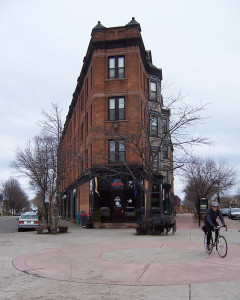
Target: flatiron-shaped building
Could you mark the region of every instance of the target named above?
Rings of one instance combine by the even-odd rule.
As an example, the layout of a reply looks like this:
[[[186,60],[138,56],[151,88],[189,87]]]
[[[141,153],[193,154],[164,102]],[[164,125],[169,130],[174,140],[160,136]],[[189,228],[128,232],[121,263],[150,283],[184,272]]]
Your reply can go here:
[[[155,67],[152,63],[151,51],[146,51],[142,40],[140,24],[134,18],[125,26],[106,28],[100,22],[92,29],[91,38],[72,100],[66,120],[60,145],[61,149],[61,176],[62,204],[61,213],[63,217],[72,220],[76,220],[78,212],[84,211],[91,216],[96,209],[100,212],[102,225],[117,223],[134,223],[139,216],[150,207],[152,213],[162,213],[173,208],[172,203],[173,182],[171,137],[167,135],[169,124],[170,111],[163,106],[161,91],[162,70]],[[151,169],[154,169],[158,175],[153,183],[151,205],[146,208],[146,194],[143,187],[148,187]]]

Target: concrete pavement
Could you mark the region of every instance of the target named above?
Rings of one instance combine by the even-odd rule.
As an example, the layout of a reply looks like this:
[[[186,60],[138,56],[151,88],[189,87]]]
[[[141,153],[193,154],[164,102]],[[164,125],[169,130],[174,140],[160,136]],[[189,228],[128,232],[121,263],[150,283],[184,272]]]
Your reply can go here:
[[[40,235],[35,232],[26,232],[14,234],[16,239],[6,238],[6,243],[21,244],[20,236],[27,245],[17,253],[17,248],[11,257],[15,272],[23,278],[32,282],[26,290],[31,293],[22,295],[23,291],[9,289],[9,286],[1,287],[0,299],[13,299],[10,297],[17,297],[21,299],[189,299],[240,299],[240,222],[225,219],[230,229],[226,232],[222,230],[223,235],[227,238],[229,249],[227,258],[220,258],[214,249],[210,256],[205,251],[203,247],[203,233],[191,214],[177,215],[177,231],[174,235],[160,236],[137,236],[134,229],[83,229],[74,224],[69,224],[69,232],[64,234],[44,234]],[[33,290],[39,283],[42,289]],[[0,251],[3,245],[0,241]],[[47,283],[43,287],[42,282]]]

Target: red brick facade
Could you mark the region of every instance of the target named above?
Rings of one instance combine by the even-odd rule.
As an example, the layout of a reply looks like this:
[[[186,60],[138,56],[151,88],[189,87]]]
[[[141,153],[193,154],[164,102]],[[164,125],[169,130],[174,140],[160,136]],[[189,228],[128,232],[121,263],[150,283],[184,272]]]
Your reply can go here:
[[[138,133],[146,117],[143,112],[142,106],[148,104],[149,88],[149,81],[151,77],[156,78],[160,85],[162,77],[161,69],[155,68],[147,58],[147,54],[142,41],[140,24],[133,20],[125,26],[110,28],[105,28],[99,23],[92,31],[92,35],[73,97],[63,132],[62,143],[65,168],[62,184],[62,191],[68,199],[63,206],[63,216],[74,220],[78,211],[83,210],[91,215],[94,204],[94,196],[90,193],[94,182],[90,182],[91,167],[109,164],[109,140],[111,140],[110,132],[128,134]],[[124,101],[124,119],[109,120],[109,102],[112,98],[116,101]],[[124,57],[124,76],[115,78],[109,78],[110,62],[109,58],[117,59]],[[126,151],[125,160],[127,165],[142,165],[142,158],[133,151]],[[172,162],[172,150],[168,157]],[[116,60],[115,64],[122,62]],[[173,183],[173,175],[170,182]],[[117,111],[115,107],[114,114]]]

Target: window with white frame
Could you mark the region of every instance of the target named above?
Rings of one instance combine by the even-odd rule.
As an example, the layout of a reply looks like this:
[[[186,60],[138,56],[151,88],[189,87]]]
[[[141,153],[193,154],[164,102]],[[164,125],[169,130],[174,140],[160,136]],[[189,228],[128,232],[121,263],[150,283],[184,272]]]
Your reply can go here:
[[[125,60],[124,56],[118,56],[114,57],[109,57],[108,60],[108,77],[109,79],[120,78],[124,78],[125,76]]]

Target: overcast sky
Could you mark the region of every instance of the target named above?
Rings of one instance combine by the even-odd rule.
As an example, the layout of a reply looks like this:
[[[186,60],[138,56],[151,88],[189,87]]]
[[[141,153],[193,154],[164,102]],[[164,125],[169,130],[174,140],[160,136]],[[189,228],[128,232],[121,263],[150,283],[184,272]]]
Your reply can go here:
[[[28,140],[38,133],[37,121],[41,118],[41,110],[50,110],[51,102],[59,103],[63,110],[65,119],[83,62],[91,36],[91,29],[100,21],[106,27],[124,26],[134,17],[140,24],[146,50],[151,50],[154,65],[162,69],[164,82],[170,85],[165,94],[175,94],[179,91],[188,96],[187,101],[194,105],[210,103],[206,115],[210,116],[208,123],[197,128],[198,132],[213,139],[216,145],[201,148],[195,151],[204,155],[209,155],[217,159],[224,158],[240,172],[240,128],[239,117],[240,107],[239,94],[240,54],[240,0],[234,0],[131,0],[113,1],[49,0],[0,0],[0,109],[1,113],[0,138],[1,143],[0,160],[0,181],[6,180],[11,176],[17,176],[8,165],[14,159],[16,146],[24,147]],[[183,186],[180,179],[176,177],[175,193],[181,197]],[[23,188],[27,188],[26,180],[21,180]]]

